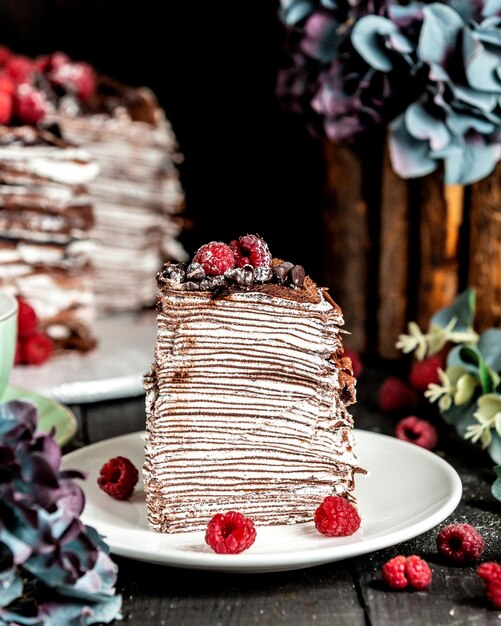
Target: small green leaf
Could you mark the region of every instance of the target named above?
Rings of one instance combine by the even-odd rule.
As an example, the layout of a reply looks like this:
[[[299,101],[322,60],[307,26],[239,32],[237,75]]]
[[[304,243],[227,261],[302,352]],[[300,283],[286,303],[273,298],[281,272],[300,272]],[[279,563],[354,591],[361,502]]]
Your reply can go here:
[[[482,333],[478,342],[477,347],[481,354],[486,364],[496,372],[501,372],[501,329],[492,328]]]
[[[460,367],[469,372],[474,374],[479,375],[479,364],[482,359],[482,357],[478,349],[473,346],[458,345],[451,350],[447,358],[447,367]]]
[[[494,388],[493,381],[491,377],[489,368],[488,368],[483,360],[483,358],[479,364],[479,377],[482,388],[484,394],[490,393]]]
[[[452,319],[456,319],[453,329],[454,332],[463,332],[472,329],[475,311],[475,293],[473,289],[469,288],[457,296],[452,305],[438,311],[431,319],[430,326],[434,325],[444,328],[449,324]]]
[[[492,436],[492,440],[487,449],[488,452],[493,461],[497,463],[497,464],[501,464],[501,438],[497,432],[493,429]]]
[[[498,465],[493,468],[495,472],[497,477],[492,486],[491,491],[495,498],[501,501],[501,465]]]
[[[459,345],[452,349],[449,354],[447,361],[448,367],[461,367],[469,372],[477,375],[481,384],[482,390],[484,394],[492,392],[496,386],[497,378],[494,372],[492,372],[485,362],[482,355],[476,346],[463,346]]]

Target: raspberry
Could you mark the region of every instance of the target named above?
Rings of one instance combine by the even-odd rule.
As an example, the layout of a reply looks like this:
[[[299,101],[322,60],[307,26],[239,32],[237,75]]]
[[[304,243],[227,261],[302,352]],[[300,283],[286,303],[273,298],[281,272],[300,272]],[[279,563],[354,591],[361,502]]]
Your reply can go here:
[[[35,68],[34,63],[28,58],[21,55],[16,55],[7,60],[5,66],[5,70],[9,76],[16,85],[20,85],[22,83],[29,83]]]
[[[13,109],[13,100],[12,95],[4,91],[0,91],[0,124],[6,125],[10,123],[12,117]]]
[[[400,379],[392,376],[387,378],[382,384],[379,391],[379,409],[385,413],[392,413],[398,411],[409,411],[415,409],[418,403],[418,396],[414,389],[407,385]]]
[[[357,352],[344,348],[344,355],[350,358],[352,365],[353,375],[356,379],[360,376],[363,370],[363,365],[360,356]]]
[[[415,555],[411,555],[407,559],[405,570],[409,583],[415,590],[424,590],[430,585],[432,578],[432,573],[427,563],[419,557]]]
[[[382,577],[391,589],[399,590],[410,586],[417,590],[424,590],[430,585],[432,578],[432,573],[427,563],[422,559],[414,554],[408,557],[400,555],[391,559],[383,565],[382,572]]]
[[[11,51],[6,47],[4,46],[0,46],[0,66],[2,66],[6,64],[13,55]]]
[[[399,421],[395,429],[395,434],[397,438],[417,445],[426,449],[431,450],[437,446],[438,436],[436,429],[430,422],[421,419],[415,416],[409,416]]]
[[[22,298],[17,297],[18,305],[18,336],[22,338],[35,332],[37,328],[38,320],[35,311],[31,305]]]
[[[118,500],[124,500],[129,498],[133,492],[134,488],[138,481],[138,470],[129,459],[120,456],[109,459],[101,468],[97,482],[100,488],[110,496]]]
[[[238,241],[234,240],[229,244],[233,252],[237,266],[242,267],[245,265],[251,265],[256,268],[261,267],[271,267],[272,257],[267,243],[261,238],[255,235],[248,234],[239,238]]]
[[[235,261],[233,253],[230,246],[222,242],[213,241],[200,247],[193,258],[193,262],[198,262],[203,268],[206,274],[212,276],[225,274],[224,272],[235,267]]]
[[[49,73],[49,78],[52,83],[59,85],[66,89],[85,101],[90,99],[95,92],[96,86],[95,74],[93,68],[86,63],[80,62],[73,63],[67,62],[65,63],[60,63],[56,66],[53,65],[53,70]]]
[[[501,564],[494,562],[485,562],[479,566],[477,572],[480,578],[486,582],[490,582],[492,583],[501,585]]]
[[[15,85],[12,80],[8,75],[4,74],[0,74],[0,92],[6,93],[10,95],[10,96],[14,96],[16,89]]]
[[[47,102],[44,94],[25,82],[24,83],[18,87],[16,95],[16,114],[22,122],[31,125],[36,125],[44,119],[47,112]]]
[[[254,543],[256,536],[256,532],[254,524],[251,520],[240,513],[235,511],[230,511],[223,514],[217,514],[212,518],[207,527],[205,538],[206,543],[217,553],[224,554],[237,554],[247,549]]]
[[[412,364],[409,378],[409,382],[415,390],[423,392],[427,390],[429,383],[439,384],[438,369],[443,367],[443,360],[438,356],[433,356],[420,361],[416,361]]]
[[[43,333],[35,332],[21,339],[20,344],[21,342],[21,363],[28,365],[40,365],[49,359],[52,354],[53,346],[51,339]]]
[[[56,52],[49,55],[44,55],[40,56],[35,59],[35,65],[38,70],[44,73],[47,73],[51,71],[59,68],[63,65],[71,63],[71,59],[65,54],[61,52]]]
[[[487,597],[491,602],[494,608],[501,609],[501,564],[494,562],[486,562],[479,566],[477,572],[479,576],[484,582]]]
[[[382,566],[382,579],[393,589],[402,589],[408,586],[408,580],[405,574],[405,569],[407,561],[405,556],[400,555],[391,559]]]
[[[484,549],[484,540],[477,530],[468,524],[452,524],[442,528],[436,538],[438,552],[449,562],[459,565],[471,564],[479,559],[483,553]]]
[[[314,522],[316,527],[319,532],[327,536],[348,536],[353,534],[360,526],[361,520],[357,511],[353,505],[344,498],[337,496],[327,496],[322,503],[316,510],[314,518]]]

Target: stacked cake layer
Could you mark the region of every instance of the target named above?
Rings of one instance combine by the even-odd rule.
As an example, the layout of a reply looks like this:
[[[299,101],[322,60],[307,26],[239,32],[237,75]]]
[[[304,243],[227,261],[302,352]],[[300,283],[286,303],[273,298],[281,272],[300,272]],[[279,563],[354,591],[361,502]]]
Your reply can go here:
[[[85,151],[73,147],[47,131],[25,126],[0,128],[0,287],[26,298],[35,309],[45,331],[54,341],[56,346],[86,350],[95,344],[90,327],[95,316],[92,273],[89,260],[92,246],[89,239],[89,230],[93,223],[91,203],[85,188],[98,174],[98,165]]]
[[[345,407],[355,401],[354,380],[348,370],[350,361],[342,359],[340,327],[343,323],[341,311],[310,280],[308,290],[265,284],[245,291],[233,289],[216,297],[214,293],[182,291],[163,285],[161,279],[158,299],[158,336],[153,370],[146,376],[147,416],[144,475],[150,525],[159,532],[176,532],[203,529],[215,513],[234,509],[248,516],[257,524],[287,524],[312,520],[316,508],[326,496],[335,494],[350,498],[354,485],[354,474],[360,470],[353,451],[352,419]]]
[[[88,186],[95,212],[95,226],[91,235],[96,245],[93,258],[97,304],[100,311],[126,310],[137,309],[154,303],[156,287],[154,277],[165,258],[182,260],[186,254],[176,239],[182,226],[175,216],[182,208],[184,199],[176,166],[179,159],[175,137],[169,124],[151,92],[145,89],[128,89],[122,94],[101,98],[99,109],[109,111],[85,114],[61,104],[58,119],[65,137],[87,149],[100,163],[100,176]]]

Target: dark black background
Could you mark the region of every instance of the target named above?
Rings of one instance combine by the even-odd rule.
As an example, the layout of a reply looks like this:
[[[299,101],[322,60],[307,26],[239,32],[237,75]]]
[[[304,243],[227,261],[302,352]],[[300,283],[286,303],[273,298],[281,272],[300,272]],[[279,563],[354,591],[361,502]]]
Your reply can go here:
[[[1,0],[0,5],[0,41],[18,52],[34,55],[60,49],[77,59],[90,61],[99,70],[133,85],[147,84],[156,92],[173,126],[185,159],[180,171],[187,200],[186,216],[193,222],[193,228],[183,234],[182,241],[190,252],[211,239],[229,240],[247,232],[258,233],[268,240],[273,254],[304,265],[309,273],[320,279],[321,257],[321,232],[320,213],[324,172],[321,144],[308,136],[301,119],[280,109],[275,96],[276,73],[283,57],[283,28],[278,18],[278,3],[268,0],[245,2],[238,0],[136,0]]]

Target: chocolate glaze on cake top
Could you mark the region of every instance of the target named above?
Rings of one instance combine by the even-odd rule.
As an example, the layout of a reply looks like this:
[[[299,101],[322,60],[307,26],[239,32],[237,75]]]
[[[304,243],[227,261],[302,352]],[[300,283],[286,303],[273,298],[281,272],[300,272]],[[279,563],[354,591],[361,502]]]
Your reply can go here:
[[[243,262],[238,252],[234,258],[234,267],[231,266],[231,256],[229,261],[230,267],[221,273],[214,273],[211,268],[194,260],[189,263],[165,263],[162,269],[157,276],[157,283],[161,292],[171,290],[182,293],[194,293],[201,292],[210,293],[213,299],[228,297],[233,293],[242,292],[260,292],[272,296],[300,302],[319,303],[323,294],[335,308],[339,308],[327,294],[325,289],[320,289],[310,277],[306,275],[303,266],[269,256],[269,263],[255,267],[252,262],[252,254],[243,258],[249,262]],[[267,244],[260,238],[254,235],[247,235],[229,244],[234,248],[241,240],[257,242],[268,250]],[[206,247],[219,245],[226,246],[220,242],[212,242],[199,249],[194,258]]]

